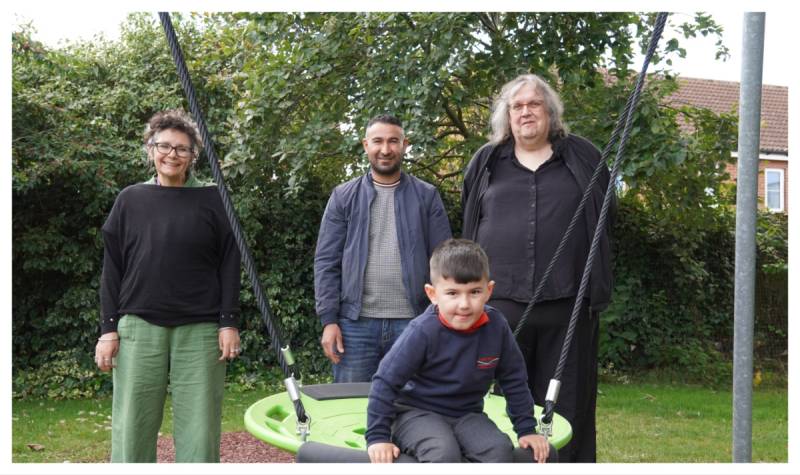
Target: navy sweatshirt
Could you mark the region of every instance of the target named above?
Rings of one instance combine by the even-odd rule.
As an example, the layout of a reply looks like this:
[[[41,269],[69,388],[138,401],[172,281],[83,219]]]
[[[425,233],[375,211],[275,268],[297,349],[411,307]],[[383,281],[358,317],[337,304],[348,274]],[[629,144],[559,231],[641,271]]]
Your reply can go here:
[[[133,314],[161,327],[201,322],[218,322],[220,327],[238,327],[240,276],[240,256],[217,189],[211,186],[197,187],[167,187],[148,184],[136,184],[126,188],[118,195],[111,212],[102,228],[105,251],[100,293],[101,303],[101,334],[116,330],[119,318],[127,314]]]
[[[497,380],[505,395],[508,414],[519,437],[535,432],[536,422],[533,416],[533,400],[527,384],[527,374],[523,358],[505,318],[495,308],[484,306],[490,321],[471,333],[460,332],[446,327],[439,321],[437,307],[430,305],[425,312],[411,322],[382,360],[372,381],[367,410],[367,430],[365,435],[368,445],[391,440],[391,427],[396,415],[395,403],[430,411],[451,417],[460,417],[473,412],[482,412],[484,399],[493,380]]]

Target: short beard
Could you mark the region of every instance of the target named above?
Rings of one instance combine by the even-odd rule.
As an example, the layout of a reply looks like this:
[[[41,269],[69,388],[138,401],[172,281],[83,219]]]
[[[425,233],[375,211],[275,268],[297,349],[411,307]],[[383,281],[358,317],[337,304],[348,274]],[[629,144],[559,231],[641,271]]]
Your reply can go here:
[[[402,158],[396,162],[394,162],[392,166],[387,168],[380,168],[374,164],[370,163],[370,168],[373,174],[375,174],[388,177],[393,175],[400,171],[402,163]]]

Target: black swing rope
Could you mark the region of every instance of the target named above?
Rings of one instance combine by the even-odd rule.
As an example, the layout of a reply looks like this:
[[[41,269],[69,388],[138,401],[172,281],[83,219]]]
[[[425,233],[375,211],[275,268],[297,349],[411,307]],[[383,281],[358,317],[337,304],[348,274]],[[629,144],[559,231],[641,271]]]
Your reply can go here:
[[[558,246],[535,290],[534,294],[514,331],[516,337],[526,323],[543,291],[544,285],[563,251],[599,177],[600,172],[617,141],[622,129],[622,136],[610,174],[610,178],[575,302],[557,366],[549,388],[541,421],[549,430],[558,394],[558,388],[569,350],[594,259],[599,243],[599,238],[606,223],[608,211],[624,149],[630,134],[633,112],[637,105],[648,67],[664,28],[668,13],[660,12],[657,18],[646,56],[634,90],[631,94],[610,138],[602,153],[602,157]],[[264,324],[278,358],[279,363],[287,379],[287,388],[293,401],[298,422],[308,424],[308,419],[297,391],[288,381],[300,378],[287,347],[282,347],[279,331],[272,320],[269,304],[264,295],[253,260],[227,190],[210,135],[206,126],[184,58],[168,13],[159,11],[159,16],[167,38],[183,89],[187,97],[191,111],[205,144],[209,163],[253,289]]]
[[[518,337],[521,330],[525,325],[541,295],[545,284],[563,251],[589,198],[610,153],[616,144],[622,129],[622,135],[612,167],[600,214],[598,219],[580,284],[571,315],[558,362],[548,388],[541,420],[545,433],[549,435],[555,406],[560,388],[560,383],[584,297],[588,286],[589,278],[602,233],[606,224],[611,198],[615,192],[616,180],[630,133],[634,111],[637,107],[649,64],[662,34],[668,16],[667,12],[660,12],[657,17],[646,55],[634,89],[630,95],[606,147],[574,214],[532,297],[514,331],[514,336]]]
[[[204,143],[209,164],[220,195],[247,273],[266,329],[282,370],[286,378],[285,382],[294,406],[298,422],[307,428],[308,418],[299,396],[295,380],[301,380],[299,372],[294,366],[293,358],[288,348],[281,345],[281,335],[271,316],[270,306],[264,294],[258,275],[253,257],[243,236],[243,232],[231,199],[227,190],[216,153],[200,107],[195,92],[184,58],[168,12],[159,12],[159,17],[166,35],[181,84],[188,99],[190,110],[196,122]]]

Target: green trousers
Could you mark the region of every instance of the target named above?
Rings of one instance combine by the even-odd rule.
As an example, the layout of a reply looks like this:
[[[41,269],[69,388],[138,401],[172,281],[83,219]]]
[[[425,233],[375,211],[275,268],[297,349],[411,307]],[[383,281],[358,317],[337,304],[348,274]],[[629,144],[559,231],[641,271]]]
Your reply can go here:
[[[126,314],[119,323],[120,346],[113,375],[112,444],[111,462],[156,462],[156,449],[158,432],[162,422],[168,383],[171,391],[173,415],[173,432],[176,462],[219,462],[222,405],[226,363],[218,360],[220,354],[216,323],[199,323],[173,327],[163,327],[151,324],[136,316]]]

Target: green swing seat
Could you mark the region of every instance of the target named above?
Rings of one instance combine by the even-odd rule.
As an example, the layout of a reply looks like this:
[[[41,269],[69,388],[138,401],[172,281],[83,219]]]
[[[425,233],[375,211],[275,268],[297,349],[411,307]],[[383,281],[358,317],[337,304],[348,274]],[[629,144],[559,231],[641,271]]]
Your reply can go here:
[[[287,393],[283,392],[266,397],[250,406],[244,416],[245,427],[255,437],[271,445],[295,454],[302,453],[304,447],[325,450],[327,461],[364,461],[366,456],[366,445],[365,441],[367,396],[369,391],[370,383],[340,383],[332,384],[309,385],[301,388],[301,400],[310,420],[306,442],[298,435],[296,418],[293,405]],[[517,439],[513,431],[511,422],[505,411],[505,398],[490,394],[485,397],[484,410],[500,429],[507,433],[516,444]],[[567,444],[572,434],[570,423],[559,414],[554,414],[550,444],[557,449]],[[541,412],[541,407],[536,406],[534,412],[537,419]]]

